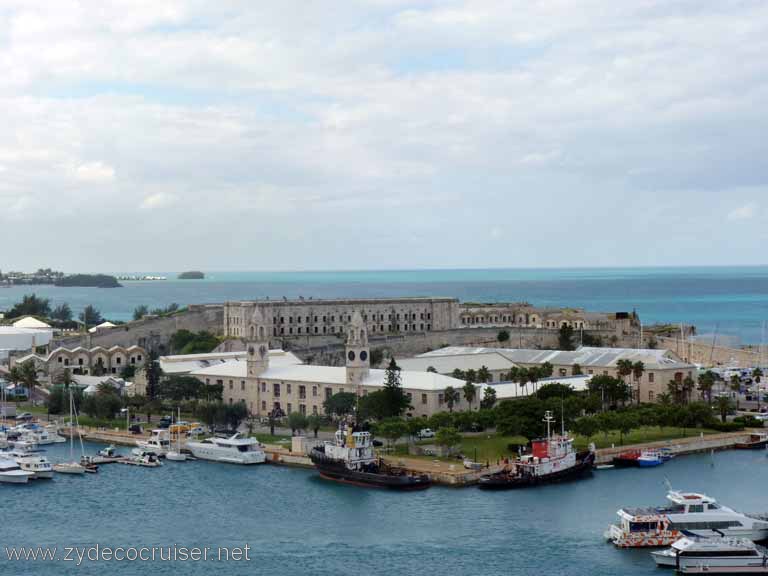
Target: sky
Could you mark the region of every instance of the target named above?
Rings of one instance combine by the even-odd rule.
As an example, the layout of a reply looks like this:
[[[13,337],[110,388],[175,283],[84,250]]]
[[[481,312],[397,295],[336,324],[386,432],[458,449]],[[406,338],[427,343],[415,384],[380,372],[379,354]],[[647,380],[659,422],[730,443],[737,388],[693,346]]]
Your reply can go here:
[[[477,0],[412,1],[398,0],[321,1],[185,0],[1,0],[0,21],[0,270],[51,267],[68,271],[379,269],[393,268],[643,266],[768,264],[764,245],[768,237],[768,4],[763,0]]]

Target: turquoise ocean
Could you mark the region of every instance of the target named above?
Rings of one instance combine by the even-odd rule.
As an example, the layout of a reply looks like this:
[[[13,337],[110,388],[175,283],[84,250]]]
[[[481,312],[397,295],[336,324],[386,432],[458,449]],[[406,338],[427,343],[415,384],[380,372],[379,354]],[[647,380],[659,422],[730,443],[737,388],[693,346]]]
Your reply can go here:
[[[89,303],[96,306],[107,319],[128,320],[137,306],[162,307],[174,302],[180,305],[260,298],[294,298],[300,296],[318,298],[348,297],[450,296],[465,301],[526,301],[539,306],[572,306],[598,311],[637,311],[645,325],[656,322],[695,325],[703,338],[716,335],[718,343],[760,343],[763,339],[763,325],[768,319],[768,267],[670,267],[666,268],[588,268],[350,271],[264,272],[207,272],[206,280],[177,280],[174,272],[135,272],[131,274],[154,274],[168,277],[167,281],[122,282],[125,287],[116,289],[78,288],[58,288],[51,286],[22,286],[0,289],[0,309],[9,307],[25,294],[34,292],[51,300],[54,305],[66,302],[77,312]]]

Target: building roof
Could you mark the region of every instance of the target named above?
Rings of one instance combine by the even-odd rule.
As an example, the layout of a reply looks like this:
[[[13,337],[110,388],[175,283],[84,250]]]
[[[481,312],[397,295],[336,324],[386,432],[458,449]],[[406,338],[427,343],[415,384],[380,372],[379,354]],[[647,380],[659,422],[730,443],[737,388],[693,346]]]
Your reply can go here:
[[[270,366],[258,378],[266,380],[279,380],[297,382],[305,382],[309,384],[334,384],[342,386],[347,385],[346,372],[346,367],[340,366],[322,366],[299,364],[294,365],[272,366],[270,356]],[[408,371],[400,370],[401,384],[404,389],[427,390],[442,390],[449,386],[456,388],[464,385],[463,381],[439,374],[419,371]],[[233,361],[222,363],[191,372],[192,376],[214,378],[247,378],[247,363],[244,358]],[[385,382],[386,370],[378,369],[371,369],[368,375],[362,382],[362,386],[383,387]]]
[[[575,391],[583,391],[587,389],[589,381],[592,377],[591,375],[583,375],[581,376],[557,377],[547,378],[539,380],[535,387],[530,384],[525,387],[515,382],[502,382],[498,383],[484,384],[479,392],[479,398],[483,397],[485,388],[491,388],[496,390],[496,396],[497,400],[510,399],[532,395],[535,391],[548,384],[561,384],[570,386]]]
[[[89,333],[94,333],[100,330],[107,329],[117,326],[109,321],[105,321],[100,324],[89,329]]]
[[[451,346],[422,354],[417,358],[426,358],[436,361],[440,357],[446,358],[471,355],[477,355],[490,358],[492,354],[496,353],[500,354],[515,364],[541,364],[548,362],[554,365],[569,365],[578,364],[583,367],[598,367],[602,368],[615,367],[619,360],[626,359],[633,362],[642,361],[646,369],[688,369],[694,366],[681,360],[671,351],[663,349],[642,349],[620,348],[582,347],[574,351],[470,347]]]
[[[490,371],[507,371],[515,366],[514,362],[497,352],[493,351],[482,354],[454,354],[443,356],[423,356],[412,358],[397,359],[397,364],[404,370],[425,371],[432,366],[438,373],[447,374],[458,368],[463,371],[472,369],[477,371],[484,366]]]
[[[31,316],[27,316],[13,323],[13,327],[18,328],[46,329],[50,329],[51,326]]]
[[[243,375],[239,376],[238,368],[224,367],[224,364],[236,364],[242,362],[244,366],[247,355],[246,351],[228,352],[161,356],[159,362],[164,374],[185,374],[211,368],[226,372],[228,377],[245,377],[245,368],[243,368]],[[302,364],[301,360],[293,353],[279,349],[269,350],[269,359],[270,365],[279,366]]]

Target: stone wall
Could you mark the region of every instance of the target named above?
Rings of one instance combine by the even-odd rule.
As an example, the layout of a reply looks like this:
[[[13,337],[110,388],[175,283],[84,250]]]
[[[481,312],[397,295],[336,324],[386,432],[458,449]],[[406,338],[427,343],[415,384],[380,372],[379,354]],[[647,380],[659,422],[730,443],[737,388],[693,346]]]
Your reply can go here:
[[[55,339],[52,345],[53,348],[60,346],[67,348],[82,346],[88,348],[99,346],[105,347],[138,345],[146,349],[161,353],[167,352],[168,343],[171,336],[179,330],[184,329],[195,332],[206,331],[221,335],[223,327],[223,305],[191,305],[186,310],[167,316],[159,317],[151,316],[92,334],[71,336]]]
[[[742,367],[752,367],[761,364],[760,354],[754,350],[738,349],[717,346],[713,347],[711,343],[691,341],[685,341],[679,338],[657,337],[658,347],[670,350],[686,361],[707,366],[720,366],[736,365]]]

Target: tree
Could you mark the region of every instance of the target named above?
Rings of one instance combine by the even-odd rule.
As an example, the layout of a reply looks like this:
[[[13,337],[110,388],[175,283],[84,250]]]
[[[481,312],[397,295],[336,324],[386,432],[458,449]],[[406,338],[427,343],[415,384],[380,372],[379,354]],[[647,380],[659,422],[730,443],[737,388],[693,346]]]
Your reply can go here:
[[[741,386],[741,380],[739,376],[735,374],[733,374],[730,379],[730,386],[731,390],[735,392],[736,400],[736,410],[739,411],[739,405]]]
[[[577,419],[572,426],[575,432],[583,436],[589,440],[599,431],[599,426],[595,417],[588,416]]]
[[[248,416],[248,410],[245,402],[241,400],[232,404],[220,404],[222,415],[222,419],[228,428],[232,430],[237,430],[244,419],[245,420]]]
[[[695,387],[695,382],[691,376],[687,376],[683,381],[682,386],[684,398],[684,401],[687,405],[691,400],[692,392]]]
[[[198,379],[192,376],[175,374],[166,378],[158,385],[157,392],[157,396],[162,399],[172,401],[176,403],[189,400],[199,400],[203,391],[203,383]]]
[[[484,365],[477,371],[477,383],[486,383],[492,381],[493,377],[486,365]]]
[[[157,355],[151,351],[144,367],[145,375],[147,384],[146,388],[148,397],[150,400],[155,398],[158,391],[160,380],[162,377],[162,370],[158,361],[157,360]]]
[[[449,451],[462,442],[462,436],[454,427],[446,427],[438,430],[435,437],[436,443]]]
[[[673,379],[669,381],[667,386],[668,392],[672,399],[675,404],[680,404],[683,402],[682,391],[682,384],[678,379]]]
[[[460,397],[459,391],[455,389],[451,386],[447,386],[444,391],[444,400],[447,406],[448,406],[449,412],[453,412],[454,405],[459,401]]]
[[[133,316],[133,320],[135,321],[139,320],[145,316],[149,313],[149,308],[145,305],[140,305],[134,309]]]
[[[53,319],[62,322],[71,322],[72,320],[73,314],[71,309],[67,303],[63,303],[52,310],[50,317]]]
[[[352,413],[357,402],[357,395],[351,392],[338,392],[323,402],[323,406],[325,411],[328,416],[334,416],[341,418]]]
[[[644,373],[645,369],[644,363],[641,361],[637,361],[632,364],[632,374],[634,382],[636,393],[637,404],[640,405],[640,387],[639,382],[642,377]]]
[[[457,368],[452,371],[451,376],[456,379],[459,380],[465,380],[465,374],[461,369]]]
[[[400,369],[392,357],[385,373],[385,381],[382,390],[383,398],[384,417],[400,417],[410,406],[410,400],[401,387],[401,382]]]
[[[6,314],[6,318],[16,318],[22,316],[34,316],[49,317],[51,309],[49,300],[44,298],[40,298],[33,294],[23,296],[22,301],[14,305]]]
[[[38,383],[37,373],[34,361],[28,361],[20,364],[19,371],[20,381],[27,390],[28,398],[34,403],[34,393]]]
[[[171,350],[180,354],[186,354],[207,353],[213,351],[220,343],[219,339],[212,333],[205,331],[195,333],[185,329],[180,329],[171,336],[169,343]]]
[[[80,320],[87,326],[94,326],[100,324],[104,321],[101,315],[100,311],[91,305],[87,305],[79,315]]]
[[[464,397],[467,401],[469,406],[469,410],[472,411],[472,403],[474,402],[477,392],[474,383],[468,380],[465,384],[462,389]]]
[[[570,351],[574,349],[573,340],[574,331],[572,327],[567,324],[563,324],[559,329],[558,338],[558,346],[560,350]]]
[[[508,330],[504,329],[497,334],[497,340],[500,344],[504,344],[510,340],[510,334]]]
[[[549,362],[545,362],[540,365],[538,371],[540,378],[549,378],[553,375],[554,369],[553,365]]]
[[[712,405],[712,391],[715,381],[715,374],[710,370],[708,370],[698,375],[698,388],[701,393],[706,397],[709,404]]]
[[[307,419],[307,428],[312,430],[314,434],[314,438],[317,438],[319,430],[322,424],[322,419],[320,415],[316,414],[311,414]]]
[[[306,430],[308,427],[308,418],[303,414],[299,412],[293,412],[288,415],[288,425],[291,430],[292,437],[296,431]]]
[[[389,419],[385,419],[376,426],[376,430],[377,434],[387,439],[388,443],[390,446],[400,438],[407,433],[407,428],[405,422],[398,418],[391,418]]]
[[[487,386],[484,390],[484,394],[480,405],[481,409],[486,410],[490,410],[495,404],[497,400],[497,394],[495,389],[491,386]]]
[[[726,396],[718,396],[715,404],[718,410],[722,422],[725,423],[727,418],[727,414],[732,410],[732,404],[730,399]]]
[[[616,364],[618,374],[622,381],[626,382],[626,377],[632,373],[633,366],[631,361],[627,359],[619,359]]]
[[[146,414],[147,418],[147,422],[151,422],[151,418],[152,414],[158,414],[162,409],[162,405],[159,400],[148,397],[147,400],[141,409]]]

